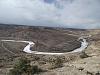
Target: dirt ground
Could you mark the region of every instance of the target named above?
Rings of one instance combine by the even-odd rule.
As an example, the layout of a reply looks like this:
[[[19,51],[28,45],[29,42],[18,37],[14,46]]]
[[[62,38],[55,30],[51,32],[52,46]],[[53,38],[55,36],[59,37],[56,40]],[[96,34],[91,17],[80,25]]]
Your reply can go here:
[[[86,30],[68,29],[63,29],[41,28],[37,28],[25,27],[20,26],[18,27],[12,27],[13,29],[2,27],[0,27],[0,39],[13,39],[26,40],[24,39],[30,40],[36,42],[38,39],[39,41],[38,46],[39,46],[37,50],[35,47],[35,50],[44,51],[50,51],[52,49],[51,53],[56,47],[55,53],[57,49],[58,51],[56,52],[61,52],[67,50],[72,50],[74,48],[79,47],[79,43],[78,41],[73,44],[71,42],[71,45],[66,46],[66,41],[76,40],[76,39],[84,34],[85,35],[91,35],[91,37],[87,39],[89,43],[89,46],[85,49],[85,53],[89,56],[85,58],[82,58],[80,57],[81,53],[71,53],[59,56],[53,55],[55,56],[47,55],[37,55],[27,54],[22,51],[21,51],[26,44],[20,43],[9,43],[7,42],[3,43],[3,44],[7,49],[7,50],[11,50],[13,52],[17,54],[13,54],[9,52],[7,52],[5,48],[3,47],[2,46],[2,42],[0,42],[0,75],[6,75],[13,66],[16,61],[19,57],[23,57],[24,56],[31,60],[31,65],[37,65],[41,68],[47,71],[43,72],[35,75],[100,75],[99,73],[100,71],[100,36],[100,30]],[[58,58],[62,59],[63,63],[62,62],[63,66],[58,68],[50,69],[51,65],[49,61],[53,59]],[[74,44],[78,43],[77,44],[77,45]],[[76,35],[78,36],[73,36]],[[28,36],[30,37],[25,37]],[[34,48],[33,49],[34,51]]]

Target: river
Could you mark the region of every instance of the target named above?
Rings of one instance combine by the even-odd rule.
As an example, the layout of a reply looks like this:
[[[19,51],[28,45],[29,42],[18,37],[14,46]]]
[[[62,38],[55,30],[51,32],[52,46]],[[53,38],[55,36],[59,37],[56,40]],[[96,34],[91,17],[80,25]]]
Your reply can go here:
[[[86,39],[82,38],[81,41],[82,39],[80,48],[78,48],[70,52],[62,53],[58,53],[44,52],[33,51],[32,52],[31,47],[34,47],[35,43],[31,41],[23,41],[9,40],[0,40],[3,41],[16,42],[21,42],[28,43],[28,44],[23,50],[24,52],[29,53],[36,54],[40,54],[53,55],[60,55],[68,53],[71,53],[80,52],[84,50],[88,47],[88,41],[87,43]]]

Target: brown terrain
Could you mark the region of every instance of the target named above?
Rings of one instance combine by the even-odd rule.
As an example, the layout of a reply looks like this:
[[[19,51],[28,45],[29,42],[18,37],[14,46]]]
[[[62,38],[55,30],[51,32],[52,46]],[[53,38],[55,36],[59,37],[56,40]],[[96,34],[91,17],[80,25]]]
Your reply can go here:
[[[70,53],[62,55],[42,55],[28,54],[24,52],[23,53],[23,49],[26,45],[25,43],[7,42],[0,41],[0,75],[6,75],[13,66],[16,61],[19,57],[26,57],[31,61],[31,65],[37,64],[35,65],[37,65],[41,68],[47,71],[43,72],[35,75],[97,75],[100,71],[100,37],[100,30],[98,29],[84,30],[86,29],[80,29],[62,28],[42,27],[34,26],[25,26],[9,25],[5,25],[1,24],[0,27],[0,40],[18,40],[29,41],[33,41],[35,44],[34,48],[33,46],[32,49],[33,51],[50,52],[60,53],[60,52],[64,53],[66,52],[70,52],[76,49],[77,48],[79,48],[81,43],[80,42],[78,39],[79,37],[84,36],[91,35],[91,37],[86,38],[89,44],[89,45],[85,50],[85,55],[83,52],[79,53]],[[58,68],[50,69],[52,66],[50,62],[51,60],[55,60],[56,58],[60,58],[62,62],[63,66]],[[88,55],[88,57],[84,57],[87,55]]]

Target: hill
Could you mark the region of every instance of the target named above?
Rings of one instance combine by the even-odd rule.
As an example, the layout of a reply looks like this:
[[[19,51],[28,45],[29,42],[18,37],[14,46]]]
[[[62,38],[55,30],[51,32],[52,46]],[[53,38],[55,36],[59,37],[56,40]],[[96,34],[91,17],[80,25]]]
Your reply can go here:
[[[61,53],[69,52],[75,50],[75,49],[80,47],[81,44],[79,40],[77,39],[83,35],[88,35],[90,34],[94,36],[90,38],[89,37],[88,42],[92,41],[96,41],[100,39],[96,36],[98,36],[99,32],[98,30],[98,34],[97,33],[96,35],[97,31],[91,30],[78,29],[66,28],[54,28],[50,27],[32,26],[14,25],[9,25],[1,24],[0,27],[0,40],[18,40],[29,41],[33,41],[35,44],[34,48],[33,46],[32,49],[33,51],[50,52],[58,53],[63,52]],[[58,56],[54,55],[42,55],[28,54],[24,52],[23,53],[23,48],[28,44],[17,42],[8,42],[0,41],[0,73],[1,75],[5,75],[12,67],[14,63],[15,63],[18,58],[22,57],[26,57],[30,60],[32,65],[36,64],[42,68],[45,68],[43,69],[47,70],[47,73],[46,75],[48,75],[56,72],[59,73],[58,71],[59,71],[58,69],[50,70],[48,69],[50,65],[50,61],[53,60],[55,60],[57,58],[61,58],[62,61],[67,64],[68,61],[68,63],[78,59],[79,61],[80,59],[80,53],[77,53]],[[89,52],[87,49],[87,53],[91,53],[90,49]],[[65,65],[62,69],[65,71],[63,68],[67,68],[66,67]],[[77,71],[75,67],[75,69],[75,74]],[[68,67],[67,70],[68,68],[72,69],[72,67]],[[91,32],[94,31],[94,33]],[[48,71],[52,71],[50,72],[48,72]],[[69,71],[65,72],[68,73],[68,72]],[[79,74],[81,73],[79,72],[78,72]],[[44,73],[42,74],[44,75]]]

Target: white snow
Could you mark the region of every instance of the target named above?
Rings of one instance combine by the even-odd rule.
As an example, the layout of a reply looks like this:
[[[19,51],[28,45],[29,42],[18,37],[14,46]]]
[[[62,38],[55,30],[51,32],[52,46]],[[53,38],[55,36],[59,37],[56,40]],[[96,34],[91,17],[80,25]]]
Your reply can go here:
[[[84,50],[86,47],[87,49],[88,43],[86,40],[87,39],[82,39],[83,41],[81,43],[81,47],[76,49],[73,51],[71,52],[80,52]]]
[[[35,43],[30,41],[22,41],[10,40],[0,40],[2,41],[6,41],[17,42],[21,42],[28,43],[28,44],[23,50],[24,52],[29,53],[37,54],[41,54],[54,55],[60,55],[68,53],[80,52],[84,50],[86,47],[87,49],[88,43],[86,40],[87,39],[82,38],[83,41],[81,43],[81,47],[76,49],[71,52],[61,53],[57,53],[45,52],[43,52],[33,51],[29,48],[34,47]]]

